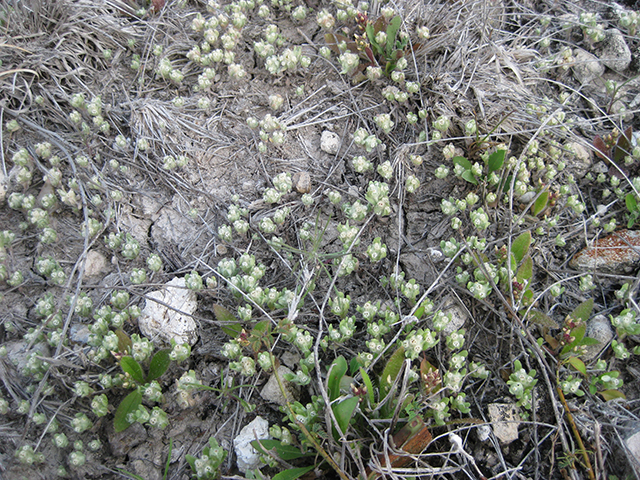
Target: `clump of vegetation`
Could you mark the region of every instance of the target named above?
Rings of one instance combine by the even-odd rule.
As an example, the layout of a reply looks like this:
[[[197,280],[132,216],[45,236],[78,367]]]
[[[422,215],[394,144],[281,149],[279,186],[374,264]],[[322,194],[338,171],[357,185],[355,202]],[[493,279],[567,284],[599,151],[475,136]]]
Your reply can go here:
[[[634,86],[619,76],[590,93],[574,79],[580,49],[596,53],[612,26],[625,30],[628,45],[636,48],[637,12],[621,9],[614,16],[581,10],[551,17],[514,5],[514,15],[496,9],[486,23],[486,2],[420,4],[415,11],[364,2],[325,2],[312,7],[293,0],[213,0],[201,5],[155,1],[152,6],[47,4],[35,9],[22,3],[0,7],[0,27],[12,41],[0,45],[0,88],[3,93],[0,194],[0,280],[5,311],[0,331],[0,396],[1,450],[14,454],[5,467],[9,476],[29,476],[38,468],[46,476],[93,478],[113,470],[135,478],[218,478],[234,469],[234,435],[256,414],[269,420],[269,437],[251,442],[259,458],[243,473],[249,478],[296,479],[312,472],[349,479],[389,476],[498,477],[515,472],[547,478],[630,474],[631,466],[603,454],[621,448],[618,419],[635,419],[632,365],[640,351],[634,278],[620,266],[606,266],[616,275],[601,275],[600,267],[567,270],[570,253],[625,224],[632,229],[640,215],[639,147],[632,126]],[[535,443],[511,439],[517,447],[479,440],[492,423],[487,405],[507,402],[535,432]],[[164,297],[163,325],[180,318],[178,331],[151,333],[142,325],[158,290],[176,277],[197,306],[195,312]],[[604,314],[609,336],[595,335],[593,316]],[[66,32],[54,58],[45,54],[60,31]],[[269,398],[262,384],[278,391]],[[325,145],[326,134],[339,140]]]

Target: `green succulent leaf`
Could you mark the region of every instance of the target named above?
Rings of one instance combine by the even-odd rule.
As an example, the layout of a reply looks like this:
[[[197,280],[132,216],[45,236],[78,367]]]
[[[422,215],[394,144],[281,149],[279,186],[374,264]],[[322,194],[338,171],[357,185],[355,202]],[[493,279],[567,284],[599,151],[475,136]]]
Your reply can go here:
[[[147,378],[147,382],[154,380],[162,376],[166,371],[171,361],[170,358],[171,349],[164,349],[156,352],[152,358],[149,365],[149,370]]]
[[[121,432],[128,428],[131,424],[127,419],[127,415],[137,410],[142,400],[142,395],[139,389],[136,389],[128,394],[121,402],[116,411],[114,417],[114,428],[116,432]]]
[[[120,363],[121,367],[124,372],[129,374],[133,380],[140,384],[145,383],[145,377],[142,368],[138,362],[132,357],[127,356],[121,357]]]

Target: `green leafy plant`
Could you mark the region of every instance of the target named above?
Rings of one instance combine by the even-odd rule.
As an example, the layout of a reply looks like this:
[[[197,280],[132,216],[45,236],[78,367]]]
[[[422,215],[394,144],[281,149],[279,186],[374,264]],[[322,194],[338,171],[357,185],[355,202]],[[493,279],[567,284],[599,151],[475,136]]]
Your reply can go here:
[[[357,26],[355,32],[351,34],[329,33],[325,35],[325,41],[337,56],[342,53],[341,46],[345,46],[347,51],[357,55],[362,61],[354,71],[353,75],[361,74],[368,66],[381,67],[384,74],[388,77],[395,70],[399,59],[403,58],[408,52],[408,36],[400,34],[400,28],[402,21],[401,16],[394,16],[389,19],[383,15],[374,21],[370,20],[366,14],[360,12],[356,17]],[[413,45],[414,50],[419,45]]]
[[[460,177],[474,185],[479,185],[479,179],[486,180],[491,174],[500,170],[503,166],[506,155],[506,150],[500,149],[488,155],[486,162],[486,175],[480,164],[473,164],[466,158],[462,156],[457,156],[452,159],[454,165],[458,165],[460,168]]]
[[[148,371],[145,375],[142,365],[131,356],[127,355],[122,355],[119,360],[120,365],[124,373],[126,379],[122,386],[135,388],[120,403],[114,415],[114,427],[117,432],[123,431],[136,421],[134,417],[142,402],[144,390],[149,387],[151,382],[161,377],[167,370],[171,361],[170,358],[171,349],[164,349],[156,352],[151,359],[148,367]]]
[[[220,477],[220,468],[227,456],[227,452],[220,446],[215,438],[212,435],[209,439],[208,445],[203,448],[201,457],[196,458],[195,456],[188,454],[185,457],[191,468],[195,478],[207,480],[212,480]]]

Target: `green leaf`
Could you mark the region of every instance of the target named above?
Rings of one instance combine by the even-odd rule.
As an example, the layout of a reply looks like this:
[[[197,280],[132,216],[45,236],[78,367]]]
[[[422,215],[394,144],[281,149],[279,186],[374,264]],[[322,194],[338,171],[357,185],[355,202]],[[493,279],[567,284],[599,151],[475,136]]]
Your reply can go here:
[[[166,480],[168,475],[169,468],[171,461],[171,457],[173,445],[172,442],[172,438],[170,438],[169,441],[169,446],[167,458],[165,465],[164,475],[163,476],[163,480]]]
[[[583,375],[586,376],[586,367],[584,363],[580,358],[571,356],[567,360],[567,362],[575,369]]]
[[[235,323],[240,321],[228,310],[220,305],[214,304],[212,308],[217,321],[224,322],[231,322]]]
[[[120,363],[121,367],[124,372],[129,374],[133,380],[140,384],[145,383],[145,377],[141,366],[136,360],[129,356],[125,356],[121,358]]]
[[[194,474],[196,473],[196,471],[195,462],[197,458],[195,456],[188,454],[184,456],[186,457],[185,458],[189,464]]]
[[[131,339],[128,334],[121,329],[117,329],[115,333],[118,339],[118,351],[126,353],[130,352],[132,345]]]
[[[257,451],[266,455],[268,450],[275,452],[278,457],[283,460],[288,461],[313,455],[313,453],[304,453],[298,448],[292,445],[284,445],[280,440],[266,439],[259,440],[255,440],[251,441],[251,444]]]
[[[387,37],[386,52],[388,56],[390,56],[395,46],[395,41],[397,33],[401,25],[402,20],[400,16],[395,16],[390,22],[387,28]]]
[[[400,347],[392,354],[384,368],[380,378],[380,399],[382,400],[388,394],[398,375],[401,370],[405,357],[405,351],[403,347]]]
[[[634,213],[638,211],[637,199],[633,193],[628,193],[625,197],[625,203],[627,208],[629,212]]]
[[[144,478],[136,474],[130,472],[125,469],[117,468],[116,469],[117,471],[132,478],[136,480],[145,480]]]
[[[592,297],[576,307],[569,315],[575,320],[579,320],[583,322],[587,322],[587,321],[591,315],[593,308],[594,301]]]
[[[455,156],[452,160],[454,164],[462,166],[465,170],[471,170],[472,166],[471,162],[464,157],[460,156]]]
[[[461,175],[462,178],[472,184],[477,186],[478,182],[476,178],[471,171],[472,170],[464,170]]]
[[[346,434],[349,424],[355,410],[359,403],[359,397],[350,397],[333,404],[332,408],[341,433]]]
[[[531,241],[531,231],[526,231],[521,234],[512,242],[511,247],[511,251],[514,255],[518,263],[520,263],[527,253],[529,249]]]
[[[233,338],[238,338],[242,331],[242,325],[240,321],[226,308],[216,304],[213,304],[212,308],[217,321],[226,323],[220,326],[224,333],[228,335]]]
[[[571,330],[571,335],[575,339],[569,344],[564,346],[561,352],[561,357],[571,353],[574,347],[581,345],[586,331],[586,325],[583,321],[583,323],[577,327],[576,327]]]
[[[360,373],[362,377],[365,386],[367,390],[367,397],[369,401],[369,406],[373,407],[375,401],[373,384],[367,372],[362,368],[360,368]]]
[[[379,56],[383,53],[383,49],[378,43],[375,38],[376,32],[373,24],[368,22],[365,29],[367,34],[368,39],[371,45],[372,49],[375,54]]]
[[[330,401],[334,400],[340,396],[340,383],[347,370],[347,362],[342,355],[334,360],[330,368],[327,380],[327,388],[329,395]]]
[[[543,190],[538,197],[534,203],[532,208],[532,212],[534,216],[538,216],[542,211],[544,211],[547,206],[549,198],[549,190]]]
[[[501,149],[496,151],[489,156],[488,163],[488,172],[491,173],[498,170],[503,166],[506,154],[506,150]]]
[[[520,266],[518,270],[516,275],[516,279],[519,283],[523,283],[528,280],[532,279],[532,274],[533,264],[531,256],[527,255]]]
[[[147,382],[154,380],[162,376],[166,371],[171,361],[170,358],[171,349],[164,349],[156,352],[152,358],[149,366],[149,370],[147,378]]]
[[[629,126],[622,135],[620,135],[614,148],[613,159],[616,164],[618,164],[623,161],[625,157],[631,155],[632,128],[633,127]]]
[[[309,472],[314,469],[317,465],[311,465],[307,467],[300,467],[288,469],[281,472],[272,477],[273,480],[294,480]]]
[[[325,35],[325,41],[327,45],[336,55],[340,55],[340,50],[338,46],[339,42],[338,38],[332,33],[328,33],[326,34]]]
[[[604,401],[608,401],[619,398],[626,399],[626,396],[621,391],[617,390],[605,390],[598,393],[603,397]]]
[[[551,329],[555,329],[559,328],[557,322],[550,317],[544,313],[538,310],[533,310],[533,309],[529,311],[528,320],[539,325],[550,328]]]
[[[114,428],[116,432],[121,432],[128,428],[132,424],[127,421],[127,415],[137,409],[141,403],[142,399],[142,394],[138,388],[130,393],[122,400],[115,413],[114,418]]]

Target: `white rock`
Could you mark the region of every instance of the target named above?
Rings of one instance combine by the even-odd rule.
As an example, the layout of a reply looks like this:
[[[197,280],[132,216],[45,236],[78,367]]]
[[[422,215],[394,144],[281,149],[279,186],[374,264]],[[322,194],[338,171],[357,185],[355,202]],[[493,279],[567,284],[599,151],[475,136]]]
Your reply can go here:
[[[336,133],[326,130],[322,132],[321,137],[320,144],[321,150],[329,154],[335,154],[339,152],[340,146],[340,138]]]
[[[574,77],[583,85],[589,83],[595,79],[600,78],[604,74],[605,68],[596,56],[582,49],[575,49],[574,54],[575,62],[572,68]]]
[[[582,355],[582,359],[586,361],[590,361],[597,357],[603,349],[608,346],[609,342],[613,339],[614,333],[609,319],[603,315],[597,315],[588,321],[585,332],[585,336],[596,339],[600,342],[599,344],[587,346],[585,351]]]
[[[466,311],[459,305],[454,301],[449,301],[441,310],[446,314],[451,314],[451,320],[444,329],[443,332],[444,335],[448,335],[455,331],[459,330],[464,327],[465,324],[469,317]]]
[[[107,260],[101,253],[95,250],[90,250],[87,255],[85,266],[85,270],[84,274],[88,277],[93,277],[97,276],[106,271],[108,265]]]
[[[489,440],[491,432],[491,427],[488,425],[481,425],[477,427],[476,432],[477,437],[479,441],[484,442],[488,440]]]
[[[243,428],[234,440],[234,447],[237,458],[237,465],[239,470],[244,473],[249,470],[261,467],[264,464],[259,460],[260,454],[251,446],[251,442],[257,439],[267,439],[271,438],[269,434],[269,425],[268,421],[259,416]]]
[[[581,144],[577,142],[569,142],[566,146],[567,150],[574,153],[574,157],[569,162],[569,167],[577,176],[582,177],[587,173],[592,165],[592,156],[591,151]]]
[[[269,402],[275,403],[279,405],[286,405],[288,399],[289,402],[298,400],[299,396],[299,390],[296,385],[284,379],[284,374],[294,374],[291,370],[282,364],[278,369],[278,374],[284,386],[288,398],[285,397],[280,389],[277,379],[275,375],[271,375],[269,379],[260,392],[260,396]]]
[[[601,62],[607,67],[615,71],[620,72],[626,70],[632,59],[631,53],[622,33],[616,29],[609,29],[604,32],[605,37],[603,41],[598,44],[598,56]]]
[[[523,204],[527,204],[533,200],[537,194],[535,191],[529,191],[531,192],[527,192],[519,197],[518,201]]]
[[[636,466],[640,469],[640,430],[637,430],[628,437],[624,442],[629,452],[631,453],[632,457],[635,461]]]
[[[495,436],[502,444],[506,445],[518,439],[518,427],[520,423],[516,405],[512,404],[496,404],[498,403],[488,405],[488,412]]]
[[[165,285],[162,289],[149,293],[146,303],[138,322],[141,331],[144,335],[153,340],[160,338],[169,344],[172,338],[178,343],[188,343],[192,345],[198,340],[197,325],[191,316],[197,309],[196,293],[185,287],[185,279],[176,277]]]

